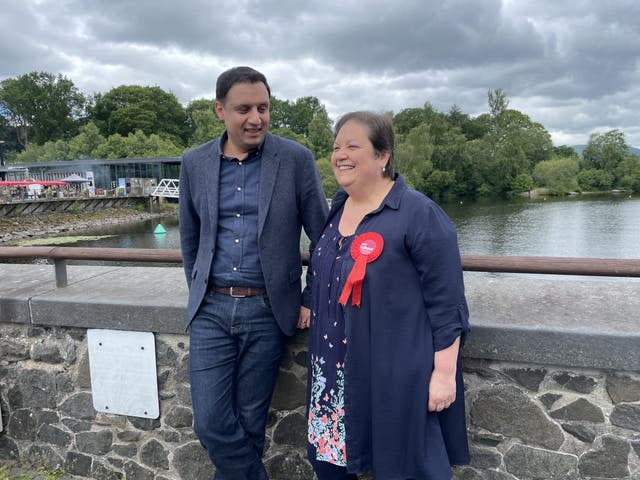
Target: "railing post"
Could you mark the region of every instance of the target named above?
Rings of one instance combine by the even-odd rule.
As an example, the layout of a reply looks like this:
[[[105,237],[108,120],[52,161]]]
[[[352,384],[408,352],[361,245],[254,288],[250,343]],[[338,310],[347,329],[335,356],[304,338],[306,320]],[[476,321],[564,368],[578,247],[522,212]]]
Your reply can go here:
[[[66,259],[54,259],[55,274],[56,282],[56,288],[65,288],[68,284],[66,265]]]

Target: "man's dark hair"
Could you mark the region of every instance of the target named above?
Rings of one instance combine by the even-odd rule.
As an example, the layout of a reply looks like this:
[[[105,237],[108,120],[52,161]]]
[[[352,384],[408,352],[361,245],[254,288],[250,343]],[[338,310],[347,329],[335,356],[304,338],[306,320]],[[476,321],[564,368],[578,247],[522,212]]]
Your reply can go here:
[[[238,66],[225,71],[218,78],[216,84],[216,100],[223,104],[228,93],[232,86],[238,83],[264,83],[270,97],[270,88],[264,75],[256,70],[246,66]]]

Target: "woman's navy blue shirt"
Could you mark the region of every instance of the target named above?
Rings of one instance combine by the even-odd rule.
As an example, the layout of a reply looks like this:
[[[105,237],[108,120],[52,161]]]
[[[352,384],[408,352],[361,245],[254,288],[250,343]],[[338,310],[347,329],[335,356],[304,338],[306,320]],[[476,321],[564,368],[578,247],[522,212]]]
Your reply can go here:
[[[344,417],[347,471],[354,473],[372,471],[375,477],[387,480],[403,479],[448,479],[451,475],[450,465],[468,463],[469,457],[465,418],[462,372],[459,356],[456,379],[457,393],[455,402],[441,413],[427,412],[429,383],[434,361],[434,353],[449,346],[460,336],[462,346],[469,330],[468,310],[465,298],[461,263],[455,228],[448,217],[434,201],[407,186],[399,174],[392,188],[378,209],[364,217],[353,236],[375,231],[384,238],[384,248],[378,259],[367,264],[360,307],[353,306],[350,299],[342,309],[346,349],[344,361]],[[339,296],[355,261],[347,254],[334,273],[340,284],[330,290]],[[325,228],[336,224],[348,195],[340,189],[334,198]],[[310,353],[314,350],[313,340],[322,321],[314,316],[310,333]],[[317,248],[311,259],[310,269],[319,265]],[[326,295],[327,289],[314,288],[314,295]],[[313,303],[327,302],[326,298],[316,298]],[[329,299],[334,304],[338,302],[338,297]]]

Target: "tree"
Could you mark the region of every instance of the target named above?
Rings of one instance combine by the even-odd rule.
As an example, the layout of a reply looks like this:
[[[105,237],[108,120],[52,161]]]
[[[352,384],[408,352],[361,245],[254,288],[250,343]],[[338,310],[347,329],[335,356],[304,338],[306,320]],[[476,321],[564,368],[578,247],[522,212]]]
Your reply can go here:
[[[76,159],[95,158],[94,153],[100,145],[106,142],[105,137],[101,135],[99,130],[95,124],[91,122],[80,128],[80,133],[69,141],[69,155],[70,159]]]
[[[51,73],[35,71],[15,78],[6,79],[0,83],[0,116],[4,117],[15,130],[19,143],[25,148],[31,141],[41,145],[46,142],[61,139],[67,139],[76,133],[80,120],[84,114],[86,99],[76,88],[72,81],[59,74],[55,76]]]
[[[326,158],[321,158],[317,160],[317,165],[322,181],[323,189],[327,198],[332,198],[335,194],[339,187],[339,185],[335,177],[331,163],[330,159]]]
[[[94,104],[90,109],[90,118],[98,127],[104,136],[109,136],[116,133],[125,136],[140,130],[148,135],[155,134],[169,139],[176,144],[185,144],[188,139],[189,133],[186,112],[173,93],[166,92],[159,87],[155,87],[131,85],[127,86],[123,85],[111,90],[105,94],[96,94]]]
[[[579,169],[578,157],[563,157],[555,156],[550,160],[542,161],[537,164],[534,169],[534,178],[539,185],[547,187],[551,194],[559,195],[563,195],[569,192],[576,191],[578,187],[577,177]]]
[[[424,191],[425,181],[433,169],[433,164],[431,160],[434,148],[431,137],[429,125],[423,123],[412,129],[397,146],[394,158],[396,171],[404,175],[408,183],[420,191]]]
[[[618,165],[626,159],[628,154],[628,146],[625,140],[624,133],[618,130],[612,130],[602,134],[592,134],[587,145],[583,151],[582,155],[583,159],[583,168],[588,169],[604,170],[614,176],[614,182],[616,172]]]
[[[579,172],[577,177],[579,188],[580,186],[581,191],[606,191],[611,189],[614,181],[614,177],[612,173],[601,169],[587,169]]]
[[[119,134],[115,134],[108,137],[107,141],[97,147],[94,151],[95,158],[117,158],[171,156],[179,156],[183,154],[184,149],[174,144],[169,140],[161,137],[155,134],[147,135],[140,130],[125,137]]]

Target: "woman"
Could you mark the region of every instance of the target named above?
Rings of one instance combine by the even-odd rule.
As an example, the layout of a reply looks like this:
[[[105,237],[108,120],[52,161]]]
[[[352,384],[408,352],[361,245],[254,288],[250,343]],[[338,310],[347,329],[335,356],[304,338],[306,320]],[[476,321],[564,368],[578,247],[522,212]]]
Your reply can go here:
[[[401,176],[394,174],[393,156],[394,134],[390,120],[385,116],[367,112],[353,112],[342,117],[336,125],[332,164],[338,182],[342,188],[334,197],[330,214],[310,262],[314,277],[314,296],[310,335],[308,426],[309,457],[319,480],[356,480],[358,473],[372,471],[376,480],[394,480],[451,479],[451,465],[467,463],[469,459],[466,432],[460,350],[469,328],[461,265],[455,230],[445,213],[431,200],[407,186]]]

